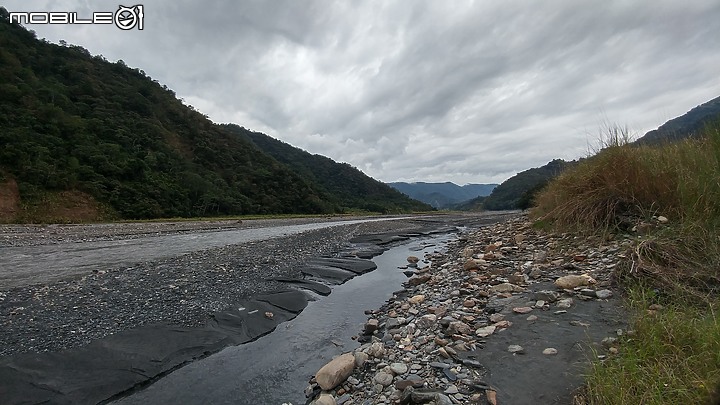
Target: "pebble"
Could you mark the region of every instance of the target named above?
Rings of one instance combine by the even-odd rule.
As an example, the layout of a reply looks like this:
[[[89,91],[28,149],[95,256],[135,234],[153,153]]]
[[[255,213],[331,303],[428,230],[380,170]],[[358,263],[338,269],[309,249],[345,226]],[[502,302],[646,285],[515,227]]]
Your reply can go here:
[[[371,312],[370,318],[379,320],[379,328],[360,350],[368,355],[371,367],[356,367],[348,393],[355,404],[427,403],[444,404],[478,402],[486,396],[489,403],[497,402],[491,389],[481,393],[462,394],[463,386],[484,373],[482,348],[507,329],[527,327],[540,318],[530,313],[553,309],[556,315],[572,312],[578,299],[603,299],[612,295],[611,290],[595,288],[609,285],[611,270],[606,266],[617,265],[617,254],[623,251],[616,240],[599,247],[577,246],[560,257],[557,250],[550,247],[551,241],[562,239],[562,243],[575,240],[563,235],[540,235],[526,222],[521,219],[477,230],[449,245],[448,254],[428,255],[422,261],[429,264],[405,283],[405,290],[398,293],[382,307]],[[534,291],[534,284],[541,282],[549,284],[561,279],[580,281],[578,287]],[[507,345],[507,352],[518,356],[527,352],[520,344]],[[526,314],[528,323],[507,321],[508,314]],[[558,349],[548,347],[541,351],[546,356],[557,355]],[[479,350],[479,355],[469,357],[464,353]]]

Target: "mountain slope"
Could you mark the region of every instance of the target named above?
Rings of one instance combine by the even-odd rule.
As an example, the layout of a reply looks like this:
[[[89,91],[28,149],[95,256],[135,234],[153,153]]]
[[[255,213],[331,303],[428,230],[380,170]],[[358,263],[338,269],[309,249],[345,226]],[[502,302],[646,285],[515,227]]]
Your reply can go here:
[[[574,164],[574,162],[567,162],[560,159],[556,159],[541,167],[528,169],[513,176],[496,187],[493,191],[483,202],[483,206],[489,210],[508,210],[522,208],[523,200],[529,197],[527,194],[537,190],[553,178],[562,172],[568,166]]]
[[[414,210],[432,210],[430,206],[409,198],[385,184],[366,175],[359,170],[346,163],[338,163],[324,156],[311,154],[305,151],[261,133],[251,131],[236,125],[221,125],[227,131],[250,140],[260,149],[274,158],[288,166],[296,173],[318,185],[326,200],[331,203],[335,210],[342,211],[349,209],[361,209],[379,212],[400,212]]]
[[[683,115],[668,121],[655,130],[650,131],[636,141],[639,144],[655,144],[670,141],[679,140],[685,138],[699,135],[706,125],[714,121],[720,120],[720,96],[692,109]]]
[[[468,184],[463,186],[459,186],[451,182],[439,183],[435,183],[417,182],[413,183],[399,182],[389,183],[390,186],[411,197],[429,204],[437,208],[450,208],[455,205],[472,199],[481,196],[488,196],[497,184]]]
[[[356,205],[342,205],[330,190],[264,152],[253,142],[211,122],[207,117],[181,102],[171,90],[148,77],[142,70],[129,68],[121,61],[110,63],[101,56],[93,56],[82,47],[50,44],[36,39],[34,33],[8,21],[8,12],[0,7],[0,168],[0,221],[71,221],[119,218],[137,219],[145,218],[278,213],[328,213]],[[377,198],[362,202],[365,209],[402,209],[412,205],[404,196],[387,198],[378,193]],[[365,188],[359,187],[348,192],[362,193]]]

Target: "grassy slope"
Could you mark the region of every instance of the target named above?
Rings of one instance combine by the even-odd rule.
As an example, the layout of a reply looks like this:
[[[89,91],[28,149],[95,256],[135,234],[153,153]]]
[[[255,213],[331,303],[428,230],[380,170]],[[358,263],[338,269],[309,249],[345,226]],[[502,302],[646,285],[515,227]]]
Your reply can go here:
[[[704,137],[660,146],[632,146],[615,137],[597,154],[559,176],[537,197],[533,214],[538,224],[560,230],[602,234],[609,238],[619,231],[636,234],[635,241],[625,263],[617,271],[617,279],[628,292],[628,301],[636,316],[634,323],[635,334],[625,338],[619,354],[595,365],[587,380],[587,402],[594,404],[617,404],[636,403],[651,404],[705,404],[720,381],[720,323],[718,319],[720,279],[720,125],[705,129]]]

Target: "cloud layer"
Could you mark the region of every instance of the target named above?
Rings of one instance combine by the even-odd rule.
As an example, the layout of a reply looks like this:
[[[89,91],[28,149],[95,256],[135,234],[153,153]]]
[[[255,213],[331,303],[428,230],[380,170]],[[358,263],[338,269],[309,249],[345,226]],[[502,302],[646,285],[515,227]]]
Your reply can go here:
[[[518,172],[558,157],[572,159],[585,155],[604,122],[619,123],[641,134],[720,94],[720,2],[692,0],[578,2],[573,0],[545,2],[417,1],[226,1],[204,2],[159,0],[145,3],[145,30],[128,32],[109,26],[32,25],[27,27],[53,42],[63,39],[112,60],[120,59],[147,72],[216,122],[232,122],[270,135],[314,153],[349,163],[381,181],[453,181],[459,184],[501,181]],[[117,9],[118,2],[52,1],[28,3],[14,0],[4,6],[11,11],[77,11],[80,15]]]

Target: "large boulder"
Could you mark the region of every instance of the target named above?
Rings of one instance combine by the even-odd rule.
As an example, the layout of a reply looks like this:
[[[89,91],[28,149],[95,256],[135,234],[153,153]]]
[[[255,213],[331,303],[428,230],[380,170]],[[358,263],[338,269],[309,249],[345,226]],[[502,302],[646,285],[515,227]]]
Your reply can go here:
[[[346,353],[337,357],[322,367],[316,374],[316,380],[319,386],[324,390],[331,390],[346,380],[352,373],[355,363],[355,356],[351,353]]]

